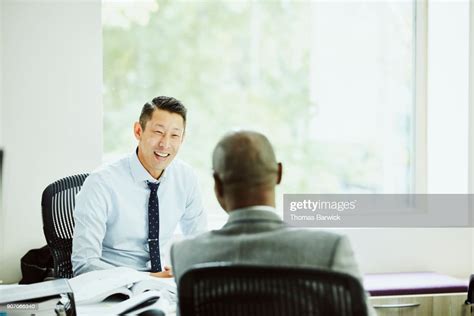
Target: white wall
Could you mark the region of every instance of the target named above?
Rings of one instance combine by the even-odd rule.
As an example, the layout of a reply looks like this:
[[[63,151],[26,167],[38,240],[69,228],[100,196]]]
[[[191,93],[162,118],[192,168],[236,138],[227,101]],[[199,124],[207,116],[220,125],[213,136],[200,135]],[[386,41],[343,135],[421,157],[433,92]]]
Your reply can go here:
[[[434,1],[429,4],[428,19],[428,98],[427,115],[428,185],[428,193],[445,193],[464,194],[468,192],[468,183],[469,105],[469,1],[463,1],[452,2],[446,1]]]
[[[43,189],[51,182],[65,176],[91,170],[100,164],[102,152],[102,54],[101,1],[20,1],[8,0],[2,2],[2,60],[3,79],[1,100],[3,105],[2,126],[5,154],[4,158],[3,204],[0,237],[4,244],[0,258],[0,279],[5,283],[18,281],[20,277],[20,258],[28,250],[45,244],[42,228],[40,201]]]
[[[1,37],[2,37],[2,30],[3,20],[2,15],[3,3],[4,2],[0,1],[0,150],[3,146],[3,130],[1,122],[2,122],[2,89],[2,79],[3,75],[2,60],[2,53],[3,49]],[[0,198],[0,211],[1,209],[1,196]],[[1,251],[1,246],[0,249]]]
[[[469,66],[469,118],[469,176],[468,180],[469,186],[469,194],[474,194],[474,5],[471,1],[470,6],[470,45],[469,49],[470,53],[469,60],[470,61]],[[473,250],[471,261],[471,271],[474,271],[474,252]],[[474,245],[474,228],[472,228],[472,245]]]
[[[417,228],[389,228],[381,229],[363,229],[343,230],[349,236],[361,269],[365,273],[400,272],[419,271],[434,271],[467,279],[471,272],[472,249],[472,234],[470,228]]]
[[[2,99],[2,79],[3,75],[2,60],[3,60],[2,55],[3,48],[2,37],[3,31],[2,33],[3,17],[3,2],[0,1],[0,149],[4,148],[3,147],[3,131],[2,104],[3,106]],[[0,180],[0,226],[3,232],[2,222],[3,224],[3,198],[2,193],[3,195],[2,186],[3,188],[2,179],[2,166],[0,165]],[[3,271],[3,261],[4,243],[3,238],[0,241],[0,271]],[[1,230],[0,233],[1,236]],[[1,282],[1,276],[0,279]]]

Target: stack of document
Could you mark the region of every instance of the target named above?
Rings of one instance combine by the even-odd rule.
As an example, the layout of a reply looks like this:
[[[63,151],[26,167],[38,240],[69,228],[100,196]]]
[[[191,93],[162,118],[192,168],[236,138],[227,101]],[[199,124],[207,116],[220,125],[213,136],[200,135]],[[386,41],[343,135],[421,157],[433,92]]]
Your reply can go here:
[[[141,272],[125,267],[118,267],[111,269],[94,271],[80,275],[69,280],[69,283],[73,291],[80,314],[106,314],[137,313],[145,308],[149,306],[167,311],[175,310],[176,304],[177,287],[173,278],[158,278],[150,276],[148,272]]]

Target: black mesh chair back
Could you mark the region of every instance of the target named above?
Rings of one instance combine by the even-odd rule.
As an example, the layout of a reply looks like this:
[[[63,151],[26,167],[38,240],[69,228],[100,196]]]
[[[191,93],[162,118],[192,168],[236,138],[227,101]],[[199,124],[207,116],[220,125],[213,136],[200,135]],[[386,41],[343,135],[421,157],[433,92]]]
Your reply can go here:
[[[61,179],[51,184],[43,191],[41,204],[42,208],[43,228],[47,243],[51,250],[54,263],[54,278],[70,278],[73,276],[71,259],[72,247],[72,241],[74,225],[73,212],[75,205],[75,198],[88,174],[80,174]]]
[[[197,265],[183,274],[178,286],[179,304],[181,316],[244,316],[279,316],[304,315],[327,316],[335,315],[340,316],[367,316],[367,310],[364,291],[359,281],[351,275],[325,270],[302,268],[258,266],[223,264],[207,264]]]

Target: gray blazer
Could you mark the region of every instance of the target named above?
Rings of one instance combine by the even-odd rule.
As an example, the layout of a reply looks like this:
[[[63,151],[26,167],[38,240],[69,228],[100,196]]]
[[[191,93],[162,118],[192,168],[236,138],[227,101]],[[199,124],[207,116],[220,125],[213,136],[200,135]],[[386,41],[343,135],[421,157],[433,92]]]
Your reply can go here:
[[[195,264],[209,262],[222,261],[251,264],[264,264],[282,266],[314,267],[333,270],[350,274],[362,281],[349,240],[344,236],[331,232],[289,228],[275,213],[269,211],[253,210],[240,210],[231,212],[227,222],[222,229],[207,232],[193,239],[188,239],[175,243],[171,249],[171,257],[173,269],[177,283],[186,270]],[[369,308],[369,313],[374,315],[374,311]]]

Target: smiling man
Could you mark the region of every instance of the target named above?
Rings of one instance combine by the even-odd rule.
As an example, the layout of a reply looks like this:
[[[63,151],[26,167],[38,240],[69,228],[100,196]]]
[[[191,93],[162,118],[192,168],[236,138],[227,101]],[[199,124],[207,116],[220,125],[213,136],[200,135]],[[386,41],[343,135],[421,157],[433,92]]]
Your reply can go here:
[[[193,235],[206,230],[206,217],[201,203],[200,192],[196,177],[190,166],[175,158],[183,141],[186,124],[186,109],[182,103],[174,98],[161,96],[153,99],[153,101],[144,105],[138,122],[134,126],[134,133],[138,143],[137,149],[129,155],[111,164],[106,165],[91,173],[77,196],[74,217],[75,222],[72,258],[73,270],[75,275],[95,270],[124,266],[144,271],[151,271],[152,275],[164,277],[171,275],[168,267],[163,264],[163,251],[170,240],[178,224],[185,235]]]

